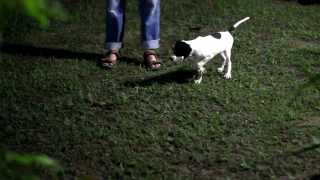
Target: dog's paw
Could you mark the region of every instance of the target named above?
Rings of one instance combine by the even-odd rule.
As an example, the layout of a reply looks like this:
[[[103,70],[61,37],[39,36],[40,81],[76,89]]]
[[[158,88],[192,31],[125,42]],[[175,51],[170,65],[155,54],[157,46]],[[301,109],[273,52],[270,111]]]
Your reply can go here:
[[[228,73],[224,75],[224,78],[227,79],[231,79],[231,74]]]
[[[198,80],[194,80],[195,85],[196,84],[200,84],[202,80],[203,79],[196,79]]]
[[[204,67],[200,67],[199,69],[198,67],[198,72],[199,74],[203,74],[207,73],[207,71]]]
[[[224,69],[225,68],[220,68],[222,67],[218,68],[217,67],[217,71],[220,73],[223,73]]]

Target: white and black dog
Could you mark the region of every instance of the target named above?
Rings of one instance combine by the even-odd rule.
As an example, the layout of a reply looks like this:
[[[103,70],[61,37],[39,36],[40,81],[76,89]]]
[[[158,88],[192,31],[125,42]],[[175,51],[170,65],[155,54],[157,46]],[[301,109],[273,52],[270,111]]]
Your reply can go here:
[[[200,36],[192,40],[181,40],[176,42],[173,51],[174,55],[171,56],[171,59],[176,62],[182,61],[188,59],[193,60],[197,65],[199,76],[195,81],[195,83],[199,84],[201,83],[203,74],[205,71],[204,65],[209,62],[212,58],[218,54],[220,54],[224,60],[222,64],[218,69],[218,72],[223,73],[225,65],[227,65],[227,69],[224,76],[227,80],[231,78],[231,71],[232,67],[231,58],[231,50],[233,45],[234,39],[231,33],[233,31],[242,23],[250,19],[251,18],[247,17],[235,23],[228,31],[221,32],[217,32],[207,36]]]

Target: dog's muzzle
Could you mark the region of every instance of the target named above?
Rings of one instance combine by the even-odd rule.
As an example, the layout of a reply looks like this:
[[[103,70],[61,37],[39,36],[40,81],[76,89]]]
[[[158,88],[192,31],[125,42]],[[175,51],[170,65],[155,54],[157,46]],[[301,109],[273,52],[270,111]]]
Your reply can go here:
[[[175,61],[176,61],[177,57],[175,55],[171,55],[173,56],[170,56],[170,60]]]
[[[179,62],[183,61],[184,57],[183,56],[179,57],[178,57],[174,55],[173,54],[170,58],[171,60],[175,62]]]

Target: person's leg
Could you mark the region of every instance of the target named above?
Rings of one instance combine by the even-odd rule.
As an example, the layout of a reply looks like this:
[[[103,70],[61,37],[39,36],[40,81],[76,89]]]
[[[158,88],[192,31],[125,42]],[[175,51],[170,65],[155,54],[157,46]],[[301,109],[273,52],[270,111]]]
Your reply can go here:
[[[141,20],[141,34],[142,46],[145,50],[144,57],[144,59],[149,67],[153,69],[158,69],[160,66],[159,59],[155,51],[155,49],[159,48],[160,34],[160,0],[140,0],[139,8],[140,12]]]
[[[124,31],[125,11],[125,0],[107,0],[106,3],[107,7],[106,14],[106,49],[117,50],[118,50],[122,47],[122,43]]]
[[[159,48],[160,32],[160,0],[140,0],[140,4],[139,6],[141,19],[142,39],[142,45],[144,49],[155,49]]]
[[[122,44],[124,32],[125,10],[125,0],[106,0],[106,34],[105,49],[106,53],[102,59],[102,65],[108,67],[110,67],[115,64],[119,55],[118,54],[119,49],[122,47]]]

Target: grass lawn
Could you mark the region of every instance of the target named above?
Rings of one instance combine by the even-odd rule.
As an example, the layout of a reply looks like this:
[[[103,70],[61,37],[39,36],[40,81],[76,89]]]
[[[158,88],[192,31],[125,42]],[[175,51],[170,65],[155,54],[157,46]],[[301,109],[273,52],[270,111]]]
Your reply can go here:
[[[320,151],[315,149],[299,153],[294,153],[310,145],[316,144],[320,136],[320,90],[317,84],[308,85],[320,73],[320,6],[302,6],[293,1],[267,0],[180,0],[162,0],[161,37],[161,47],[159,51],[164,62],[163,67],[160,71],[148,71],[142,65],[142,51],[139,47],[139,22],[136,1],[128,1],[126,30],[122,61],[114,69],[107,71],[97,66],[96,61],[102,52],[105,35],[105,0],[67,1],[70,18],[68,22],[53,22],[49,29],[28,28],[31,23],[21,26],[17,21],[9,31],[3,34],[4,43],[0,57],[0,144],[10,150],[23,153],[45,154],[58,160],[65,170],[64,175],[65,179],[88,176],[92,179],[279,179],[307,179],[320,173]],[[226,29],[238,20],[249,15],[251,20],[241,25],[236,31],[233,52],[233,79],[226,80],[215,70],[223,60],[218,56],[206,66],[208,70],[201,85],[196,85],[190,79],[194,74],[194,67],[187,64],[173,64],[169,59],[172,44],[178,39],[188,39]]]

